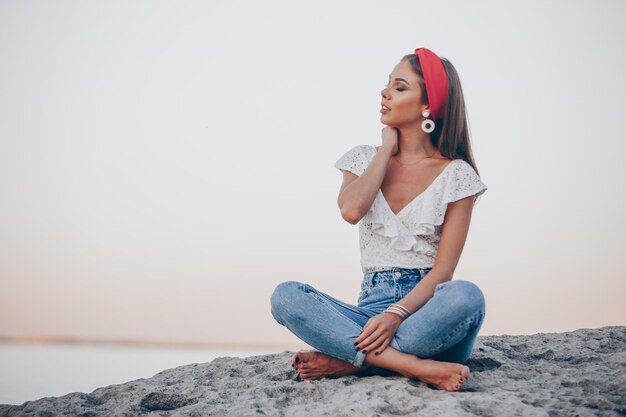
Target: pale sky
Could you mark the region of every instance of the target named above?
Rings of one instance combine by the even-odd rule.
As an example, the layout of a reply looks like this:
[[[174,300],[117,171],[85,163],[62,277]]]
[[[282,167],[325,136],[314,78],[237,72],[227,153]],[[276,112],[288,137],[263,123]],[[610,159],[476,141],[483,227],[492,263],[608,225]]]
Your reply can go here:
[[[0,335],[21,336],[35,335],[297,345],[300,341],[271,317],[269,299],[277,283],[288,280],[302,281],[347,302],[356,303],[362,276],[359,262],[358,227],[342,220],[336,201],[342,176],[333,163],[356,144],[380,145],[380,92],[401,56],[424,46],[449,59],[459,72],[466,100],[476,164],[488,189],[474,208],[469,236],[453,278],[475,282],[486,296],[486,316],[480,335],[556,332],[626,323],[626,244],[626,151],[624,125],[626,118],[626,3],[619,1],[438,1],[321,1],[311,2],[273,1],[0,1]]]

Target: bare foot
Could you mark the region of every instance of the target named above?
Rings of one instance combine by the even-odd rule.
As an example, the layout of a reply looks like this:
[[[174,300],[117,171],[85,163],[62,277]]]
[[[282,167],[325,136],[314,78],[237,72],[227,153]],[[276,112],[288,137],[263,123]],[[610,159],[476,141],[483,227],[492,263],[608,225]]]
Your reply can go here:
[[[299,352],[293,355],[292,360],[292,366],[297,370],[302,380],[307,380],[320,379],[326,377],[337,377],[351,375],[368,368],[367,366],[357,367],[348,362],[320,352],[312,351],[314,352]]]
[[[442,362],[429,359],[422,359],[415,357],[417,362],[408,367],[408,371],[399,372],[409,378],[417,378],[438,388],[448,391],[458,391],[468,379],[470,374],[469,367],[456,363]]]

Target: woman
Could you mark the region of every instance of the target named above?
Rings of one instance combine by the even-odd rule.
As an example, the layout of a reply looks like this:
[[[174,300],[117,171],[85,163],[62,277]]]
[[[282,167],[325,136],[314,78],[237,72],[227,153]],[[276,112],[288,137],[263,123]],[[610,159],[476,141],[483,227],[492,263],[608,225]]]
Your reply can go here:
[[[404,56],[391,72],[389,83],[381,92],[382,145],[378,147],[366,145],[354,146],[334,164],[344,175],[337,202],[344,220],[352,224],[359,223],[361,262],[364,275],[357,306],[345,303],[310,286],[296,281],[283,282],[277,286],[271,298],[271,310],[275,319],[316,350],[295,353],[292,365],[303,380],[356,374],[371,367],[384,368],[425,382],[445,391],[457,391],[469,378],[469,368],[464,365],[470,355],[485,314],[484,296],[473,282],[452,279],[468,233],[473,206],[476,200],[487,188],[478,175],[472,156],[464,100],[457,72],[449,61],[424,48],[417,48],[414,53]]]

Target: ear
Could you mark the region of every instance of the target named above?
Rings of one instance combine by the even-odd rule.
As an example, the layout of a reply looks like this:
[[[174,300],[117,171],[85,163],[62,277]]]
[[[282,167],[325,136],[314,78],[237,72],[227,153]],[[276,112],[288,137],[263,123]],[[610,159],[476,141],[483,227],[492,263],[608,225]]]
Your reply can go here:
[[[425,105],[422,110],[422,113],[419,114],[421,114],[425,111],[426,111],[430,114],[431,114],[429,105]]]

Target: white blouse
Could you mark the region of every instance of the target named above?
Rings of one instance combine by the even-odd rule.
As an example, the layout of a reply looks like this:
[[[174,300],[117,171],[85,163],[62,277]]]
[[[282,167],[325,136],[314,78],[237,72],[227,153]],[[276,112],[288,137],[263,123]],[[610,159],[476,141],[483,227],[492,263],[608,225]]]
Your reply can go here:
[[[394,268],[433,268],[441,234],[442,226],[448,203],[473,195],[474,201],[488,189],[471,165],[462,159],[456,159],[451,161],[430,185],[403,208],[397,215],[393,213],[380,189],[369,210],[359,223],[359,235],[361,255],[361,265],[364,274]],[[363,173],[378,151],[374,145],[358,145],[346,152],[335,164],[335,168],[343,171],[347,170],[359,176]]]

